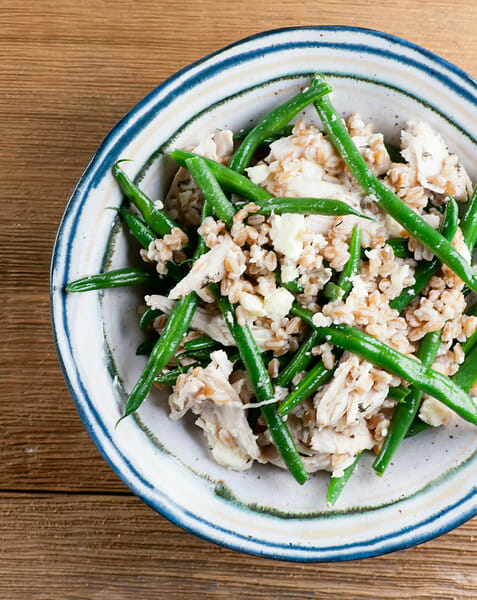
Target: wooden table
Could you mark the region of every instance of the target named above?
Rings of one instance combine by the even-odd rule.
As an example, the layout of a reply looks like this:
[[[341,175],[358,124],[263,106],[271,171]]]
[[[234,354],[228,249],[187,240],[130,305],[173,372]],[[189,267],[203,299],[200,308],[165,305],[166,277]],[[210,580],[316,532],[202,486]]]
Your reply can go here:
[[[5,599],[51,598],[98,599],[161,598],[346,598],[373,599],[402,598],[477,598],[477,581],[475,543],[477,520],[470,521],[453,532],[421,546],[384,557],[346,564],[304,565],[282,563],[238,554],[195,538],[160,517],[130,493],[102,459],[83,428],[64,383],[53,345],[49,319],[48,270],[55,231],[70,192],[99,142],[118,119],[159,82],[193,60],[249,34],[275,27],[318,24],[347,24],[386,30],[429,48],[477,77],[477,3],[473,0],[430,0],[311,2],[267,1],[218,2],[214,0],[137,2],[98,0],[43,2],[3,0],[0,4],[0,110],[2,195],[0,288],[4,337],[1,345],[0,480],[0,598]]]

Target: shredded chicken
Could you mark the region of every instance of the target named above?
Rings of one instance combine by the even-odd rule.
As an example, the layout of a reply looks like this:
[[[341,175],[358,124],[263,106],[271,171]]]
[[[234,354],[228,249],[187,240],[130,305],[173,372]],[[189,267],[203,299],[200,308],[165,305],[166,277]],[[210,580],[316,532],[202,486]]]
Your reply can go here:
[[[204,430],[214,458],[219,464],[241,472],[251,467],[254,460],[258,459],[260,452],[256,439],[248,423],[239,393],[229,380],[233,367],[224,350],[211,353],[211,363],[205,368],[198,367],[179,377],[169,400],[171,410],[170,417],[174,420],[181,418],[189,409],[198,416],[196,424]]]

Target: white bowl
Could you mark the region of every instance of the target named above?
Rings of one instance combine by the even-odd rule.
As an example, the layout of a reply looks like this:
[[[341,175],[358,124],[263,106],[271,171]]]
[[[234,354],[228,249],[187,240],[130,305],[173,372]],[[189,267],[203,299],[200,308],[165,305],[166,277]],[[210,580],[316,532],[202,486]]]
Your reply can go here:
[[[333,102],[341,113],[357,112],[374,121],[390,142],[397,141],[400,128],[408,118],[425,120],[438,129],[476,181],[477,85],[472,78],[437,56],[410,43],[382,33],[347,27],[312,27],[271,31],[245,39],[189,66],[157,87],[115,126],[94,155],[70,199],[59,228],[52,259],[51,282],[52,317],[59,359],[82,421],[106,460],[135,494],[173,522],[199,536],[234,549],[275,558],[300,561],[346,560],[376,555],[416,544],[449,530],[475,514],[477,470],[475,428],[464,423],[427,432],[405,441],[383,478],[375,477],[369,456],[362,460],[334,509],[326,509],[325,496],[329,475],[320,472],[300,488],[289,474],[271,466],[256,466],[243,474],[226,470],[212,461],[205,439],[192,420],[170,422],[164,395],[154,390],[135,416],[114,427],[124,408],[125,390],[131,390],[146,360],[135,356],[135,348],[142,338],[137,325],[136,308],[141,301],[140,292],[122,289],[67,295],[63,290],[66,283],[81,276],[129,264],[135,259],[123,231],[118,228],[115,211],[104,209],[121,204],[122,198],[110,168],[118,158],[132,158],[125,167],[154,199],[162,197],[171,179],[171,161],[161,158],[160,152],[197,142],[218,128],[244,128],[307,84],[310,73],[323,72],[335,90]]]

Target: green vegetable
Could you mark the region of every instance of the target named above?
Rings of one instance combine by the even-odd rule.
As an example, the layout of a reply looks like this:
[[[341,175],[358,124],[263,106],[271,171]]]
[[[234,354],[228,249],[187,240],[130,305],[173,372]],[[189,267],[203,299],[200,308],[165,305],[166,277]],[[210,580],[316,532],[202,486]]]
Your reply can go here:
[[[428,429],[429,429],[430,425],[421,420],[417,417],[413,423],[410,427],[405,437],[407,438],[412,437]]]
[[[331,90],[330,86],[321,79],[313,85],[270,112],[249,132],[238,149],[233,156],[229,164],[230,168],[237,172],[242,173],[249,165],[254,153],[261,143],[267,138],[273,136],[285,126],[302,110],[311,103],[323,95],[328,94]]]
[[[390,398],[398,402],[402,402],[407,396],[410,392],[410,388],[401,385],[394,387],[390,387],[388,393],[388,398]]]
[[[204,195],[207,199],[213,211],[219,219],[223,221],[229,229],[232,227],[234,217],[236,210],[226,197],[214,175],[203,158],[199,157],[185,159],[185,165],[199,186]]]
[[[353,463],[345,469],[343,475],[340,477],[331,477],[328,488],[327,493],[327,504],[329,508],[334,505],[338,499],[342,492],[342,491],[356,467],[363,453],[358,453]]]
[[[201,362],[210,362],[210,355],[213,349],[207,348],[202,349],[192,350],[185,350],[177,354],[177,358],[184,357],[188,357]]]
[[[405,161],[402,156],[398,147],[389,144],[385,144],[386,149],[390,157],[390,158],[393,163],[405,163]]]
[[[163,314],[161,310],[148,307],[141,317],[139,322],[139,326],[141,330],[145,330],[148,325],[157,317]]]
[[[137,383],[128,398],[124,416],[128,416],[139,408],[149,391],[158,373],[166,366],[173,356],[188,329],[199,300],[198,296],[193,292],[185,297],[177,301],[174,308],[169,316],[164,329],[159,339],[152,350],[145,367]]]
[[[255,214],[269,216],[273,213],[280,215],[286,213],[309,214],[314,214],[332,216],[352,215],[367,219],[370,219],[360,213],[347,204],[338,200],[319,198],[292,198],[287,197],[283,198],[275,198],[257,203],[261,208]]]
[[[350,242],[349,249],[350,256],[343,270],[340,274],[337,285],[326,284],[324,294],[332,301],[339,299],[344,300],[352,289],[352,278],[358,274],[361,256],[361,229],[357,224],[353,230]]]
[[[318,388],[329,380],[333,373],[333,370],[329,370],[324,366],[321,360],[316,363],[286,398],[280,406],[278,411],[281,416],[284,416],[313,394]]]
[[[195,311],[199,303],[199,298],[194,291],[178,300],[168,318],[162,334],[152,350],[145,367],[135,386],[129,396],[126,405],[125,413],[122,418],[128,416],[139,408],[149,391],[156,377],[168,363],[174,355],[188,329]],[[199,238],[193,258],[195,261],[208,250],[203,239]],[[205,198],[202,208],[202,221],[208,214],[208,202]]]
[[[220,344],[215,340],[207,336],[203,336],[187,341],[184,345],[184,350],[188,351],[190,350],[195,351],[193,350],[211,349],[216,348]]]
[[[477,185],[468,203],[468,207],[461,221],[461,228],[464,238],[464,240],[470,252],[472,253],[477,242]]]
[[[382,475],[389,464],[398,448],[405,437],[416,416],[420,406],[423,394],[422,390],[413,385],[408,395],[403,403],[397,405],[392,417],[388,432],[378,455],[373,464],[374,469],[378,475]],[[441,337],[441,329],[440,331],[428,333],[422,340],[417,351],[417,356],[424,366],[431,366],[433,363],[440,345]]]
[[[201,157],[205,162],[221,186],[228,191],[239,195],[253,202],[259,202],[273,198],[273,196],[263,188],[253,183],[246,177],[236,172],[231,169],[205,157]],[[189,158],[200,156],[200,155],[178,149],[176,149],[169,154],[173,160],[181,166],[186,167],[185,161]]]
[[[157,342],[157,336],[156,338],[152,338],[145,341],[140,344],[139,345],[136,350],[136,355],[149,355],[152,351],[154,347]]]
[[[406,308],[411,301],[419,295],[439,268],[442,262],[436,256],[430,261],[423,261],[419,263],[415,270],[414,276],[415,280],[414,284],[403,289],[400,294],[389,303],[390,307],[401,312]],[[453,198],[449,197],[442,222],[442,234],[450,241],[454,238],[458,225],[458,208],[457,204]]]
[[[163,372],[157,376],[154,381],[155,383],[166,386],[173,386],[176,384],[178,376],[187,372],[192,369],[198,366],[203,366],[203,363],[195,362],[197,363],[192,363],[183,367],[173,369]]]
[[[297,280],[286,282],[286,283],[282,281],[281,276],[280,267],[275,272],[276,279],[278,284],[286,289],[292,293],[297,294],[303,294],[304,290],[303,286],[296,281]]]
[[[456,373],[450,378],[454,384],[466,391],[471,389],[477,380],[477,346],[474,346],[466,356],[463,362]]]
[[[400,258],[406,258],[412,256],[408,248],[408,240],[400,238],[395,238],[393,239],[386,240],[386,244],[392,247],[395,257]]]
[[[393,349],[384,343],[353,327],[343,324],[324,327],[315,327],[312,320],[313,314],[309,311],[295,304],[291,308],[291,314],[299,317],[315,329],[319,333],[321,338],[343,349],[358,355],[379,367],[400,377],[438,399],[470,423],[477,424],[477,408],[473,400],[452,380]]]
[[[291,135],[293,131],[294,126],[293,124],[289,124],[277,132],[272,136],[270,136],[262,141],[260,145],[264,145],[268,146],[275,141],[283,137],[287,137]],[[239,133],[233,135],[233,139],[243,141],[252,130],[253,129],[248,129],[239,132]]]
[[[153,201],[137,186],[131,181],[119,165],[123,161],[119,161],[114,164],[112,170],[113,174],[120,186],[124,194],[131,200],[141,213],[146,223],[151,229],[155,233],[160,236],[163,236],[170,233],[173,227],[179,227],[176,223],[161,210],[157,208]]]
[[[400,224],[412,236],[432,251],[439,260],[445,264],[475,292],[477,292],[477,274],[471,266],[443,235],[435,230],[401,200],[374,175],[359,152],[340,117],[331,104],[327,96],[321,96],[314,104],[329,138],[345,162],[354,177],[369,196],[373,198],[380,207]]]
[[[85,277],[69,283],[64,289],[69,292],[82,292],[110,288],[151,284],[158,283],[158,277],[143,269],[139,268],[133,268],[129,267],[121,269],[106,272],[95,275]]]
[[[299,348],[285,368],[280,372],[278,376],[274,381],[275,386],[287,387],[295,376],[306,369],[313,360],[312,348],[318,344],[320,337],[318,333],[312,330],[306,339]]]
[[[462,349],[465,354],[467,354],[474,347],[477,342],[477,328],[476,328],[472,335],[467,338],[466,340],[462,345]]]
[[[235,341],[255,392],[256,398],[259,403],[271,400],[275,396],[272,384],[258,347],[247,325],[239,326],[235,317],[234,311],[228,300],[221,296],[217,286],[211,286],[220,310],[223,314],[229,330]],[[307,474],[292,437],[285,423],[278,414],[276,403],[260,406],[260,408],[273,441],[287,467],[298,483],[303,484],[307,478]]]
[[[141,219],[129,212],[123,209],[119,209],[118,211],[126,225],[128,226],[131,233],[142,246],[147,249],[151,243],[155,241],[156,237],[154,233]]]

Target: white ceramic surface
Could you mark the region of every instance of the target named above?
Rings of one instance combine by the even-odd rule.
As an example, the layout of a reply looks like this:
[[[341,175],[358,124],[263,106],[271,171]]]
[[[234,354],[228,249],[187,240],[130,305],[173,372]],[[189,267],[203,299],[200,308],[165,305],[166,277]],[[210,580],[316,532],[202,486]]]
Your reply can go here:
[[[66,208],[53,253],[51,277],[52,318],[59,359],[79,413],[94,442],[117,473],[136,494],[170,520],[204,538],[239,550],[287,560],[345,560],[380,554],[419,543],[454,527],[476,513],[477,438],[475,428],[462,422],[406,440],[385,476],[378,479],[371,468],[371,457],[362,460],[334,509],[330,510],[324,505],[328,474],[316,474],[301,488],[289,474],[271,466],[257,466],[244,473],[233,473],[212,462],[204,437],[191,419],[170,422],[163,396],[154,390],[136,418],[129,418],[114,428],[124,406],[124,390],[131,390],[146,360],[135,356],[135,348],[142,338],[137,326],[136,307],[141,301],[139,293],[127,289],[71,295],[63,293],[64,284],[81,276],[130,264],[135,260],[123,232],[117,229],[115,212],[105,208],[120,205],[122,198],[110,169],[118,158],[134,159],[124,167],[132,177],[139,174],[142,188],[154,198],[161,198],[171,178],[171,161],[162,159],[157,152],[194,143],[219,128],[243,128],[307,84],[311,72],[324,72],[334,89],[333,102],[341,113],[359,112],[365,119],[372,119],[390,142],[397,141],[399,129],[407,119],[425,119],[438,129],[461,159],[473,180],[477,181],[476,122],[477,83],[454,66],[412,44],[381,33],[344,27],[318,27],[272,31],[248,38],[189,66],[159,86],[118,123],[102,144],[85,171]],[[309,118],[317,121],[312,109],[307,111]]]

